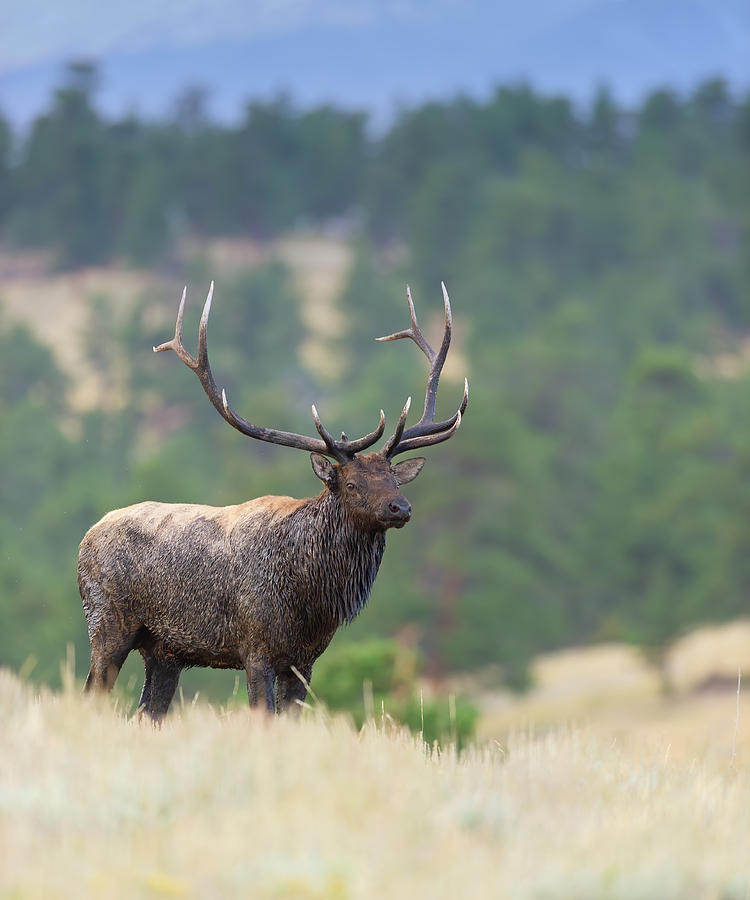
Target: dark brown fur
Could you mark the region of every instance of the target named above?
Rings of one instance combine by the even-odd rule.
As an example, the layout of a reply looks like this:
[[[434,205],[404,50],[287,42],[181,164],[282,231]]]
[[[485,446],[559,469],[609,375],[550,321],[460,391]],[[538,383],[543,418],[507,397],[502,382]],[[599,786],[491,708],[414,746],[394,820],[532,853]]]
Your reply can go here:
[[[304,500],[269,495],[229,508],[147,502],[111,512],[87,532],[80,546],[78,580],[93,653],[86,688],[111,688],[128,653],[138,649],[145,663],[145,681],[139,706],[155,720],[165,716],[183,668],[192,666],[246,670],[250,704],[264,703],[271,711],[304,699],[307,688],[292,667],[308,682],[314,661],[324,651],[339,626],[354,619],[366,603],[384,551],[386,529],[405,525],[412,510],[398,486],[416,477],[425,460],[415,458],[395,465],[375,452],[336,465],[313,452],[313,469],[327,486],[319,496]]]

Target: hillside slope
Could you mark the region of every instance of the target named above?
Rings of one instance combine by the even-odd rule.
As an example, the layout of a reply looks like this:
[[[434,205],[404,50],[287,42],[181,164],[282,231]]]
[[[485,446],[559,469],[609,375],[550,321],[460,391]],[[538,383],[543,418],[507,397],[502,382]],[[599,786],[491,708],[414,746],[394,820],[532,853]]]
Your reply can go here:
[[[26,254],[0,253],[0,312],[7,321],[21,323],[52,350],[57,362],[71,381],[71,401],[75,409],[87,410],[106,402],[101,386],[84,358],[81,345],[90,323],[91,302],[99,296],[114,310],[130,307],[142,296],[150,297],[157,312],[170,309],[164,328],[173,329],[171,318],[179,298],[180,276],[168,277],[149,270],[139,270],[115,265],[55,273],[47,267],[43,255]],[[328,341],[344,326],[334,304],[351,265],[351,251],[346,240],[312,232],[287,236],[263,245],[249,239],[208,241],[182,248],[182,267],[195,254],[204,258],[218,280],[244,268],[250,268],[270,259],[278,259],[287,266],[301,301],[300,316],[308,336],[300,348],[302,362],[310,369],[325,375],[337,375],[336,357],[328,351]],[[206,289],[205,285],[190,285],[192,292],[199,295]]]

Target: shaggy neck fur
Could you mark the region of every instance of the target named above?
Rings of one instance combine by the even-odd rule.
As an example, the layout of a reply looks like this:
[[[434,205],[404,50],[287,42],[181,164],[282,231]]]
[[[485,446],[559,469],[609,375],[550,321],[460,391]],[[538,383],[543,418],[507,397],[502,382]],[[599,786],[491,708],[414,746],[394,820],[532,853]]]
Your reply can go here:
[[[288,520],[301,539],[299,546],[305,559],[299,561],[310,574],[309,596],[324,618],[334,621],[336,626],[353,621],[366,604],[381,561],[385,546],[385,531],[380,528],[366,528],[344,509],[337,494],[327,489],[300,509],[300,521],[295,523],[297,516],[293,514]]]

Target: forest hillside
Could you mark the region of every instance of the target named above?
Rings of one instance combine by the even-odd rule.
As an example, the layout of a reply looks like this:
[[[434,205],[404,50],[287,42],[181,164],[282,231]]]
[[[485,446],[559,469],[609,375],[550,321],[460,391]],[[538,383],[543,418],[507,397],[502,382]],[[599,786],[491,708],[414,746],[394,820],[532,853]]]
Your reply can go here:
[[[460,433],[430,453],[426,472],[407,491],[416,513],[408,527],[392,537],[368,608],[328,651],[370,639],[394,639],[416,656],[420,672],[435,684],[463,672],[492,672],[497,686],[528,687],[533,656],[567,646],[618,640],[641,648],[668,684],[668,649],[689,627],[748,615],[750,548],[750,253],[750,96],[735,96],[721,80],[708,81],[686,95],[656,88],[635,108],[622,108],[604,88],[587,108],[519,86],[501,86],[484,101],[460,97],[401,110],[385,134],[372,135],[365,115],[326,106],[301,109],[290,98],[248,103],[243,121],[229,127],[211,121],[200,89],[183,93],[170,120],[104,119],[96,110],[96,71],[83,64],[71,66],[44,114],[21,136],[0,117],[0,468],[0,664],[54,685],[69,643],[83,673],[88,645],[75,582],[76,545],[87,528],[109,509],[148,498],[226,504],[268,492],[306,496],[319,489],[307,459],[291,450],[254,445],[221,422],[181,364],[150,349],[170,336],[182,285],[189,285],[185,340],[195,340],[199,310],[211,279],[217,280],[210,335],[213,367],[237,410],[261,424],[310,433],[313,401],[333,430],[369,432],[382,405],[392,424],[408,395],[421,398],[426,373],[416,348],[372,340],[408,325],[405,286],[410,283],[421,320],[433,335],[441,317],[440,280],[446,281],[455,312],[455,344],[439,397],[439,410],[453,411],[468,373],[471,399]],[[196,672],[194,686],[225,698],[233,685]]]

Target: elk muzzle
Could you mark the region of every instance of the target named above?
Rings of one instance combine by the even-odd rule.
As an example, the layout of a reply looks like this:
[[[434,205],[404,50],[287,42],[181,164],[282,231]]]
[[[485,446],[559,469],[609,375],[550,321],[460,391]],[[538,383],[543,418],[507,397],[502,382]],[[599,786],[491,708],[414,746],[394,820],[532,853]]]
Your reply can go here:
[[[400,528],[408,522],[411,516],[412,508],[408,500],[401,494],[397,494],[389,499],[385,505],[384,518],[387,523],[387,527],[395,527]]]

